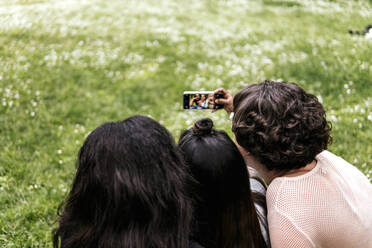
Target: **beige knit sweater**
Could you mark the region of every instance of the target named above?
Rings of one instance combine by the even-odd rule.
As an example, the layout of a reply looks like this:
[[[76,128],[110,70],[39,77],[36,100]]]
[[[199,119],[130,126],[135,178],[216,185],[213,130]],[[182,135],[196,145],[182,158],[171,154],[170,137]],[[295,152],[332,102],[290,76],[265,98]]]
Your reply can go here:
[[[309,173],[294,177],[280,177],[273,180],[269,186],[267,192],[268,220],[271,244],[273,248],[292,248],[311,247],[334,248],[358,247],[363,248],[372,248],[372,186],[366,177],[356,168],[341,158],[325,150],[316,157],[317,165]]]

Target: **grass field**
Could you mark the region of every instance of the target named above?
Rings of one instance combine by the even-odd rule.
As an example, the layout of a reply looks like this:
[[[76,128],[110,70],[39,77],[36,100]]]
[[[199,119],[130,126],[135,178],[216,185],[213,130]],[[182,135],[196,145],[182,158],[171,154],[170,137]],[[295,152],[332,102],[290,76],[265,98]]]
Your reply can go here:
[[[319,97],[328,111],[328,117],[333,125],[333,144],[329,149],[354,164],[372,180],[372,39],[348,35],[348,29],[362,29],[372,22],[372,1],[337,0],[332,1],[216,0],[192,0],[188,1],[158,0],[134,1],[74,0],[53,1],[45,0],[0,0],[0,247],[51,247],[51,232],[55,224],[58,205],[66,196],[74,174],[77,152],[87,134],[103,122],[121,120],[135,114],[149,115],[166,126],[176,138],[198,118],[207,116],[213,119],[217,128],[228,130],[231,135],[229,119],[225,113],[189,112],[182,110],[182,94],[184,90],[212,89],[224,87],[235,93],[245,85],[267,79],[295,82]]]

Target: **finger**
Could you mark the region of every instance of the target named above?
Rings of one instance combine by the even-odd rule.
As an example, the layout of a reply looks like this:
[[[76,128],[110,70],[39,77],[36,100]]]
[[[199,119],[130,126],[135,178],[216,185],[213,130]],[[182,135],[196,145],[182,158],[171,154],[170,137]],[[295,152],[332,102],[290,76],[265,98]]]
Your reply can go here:
[[[226,99],[220,98],[219,99],[215,99],[215,103],[219,104],[223,104],[224,105],[229,103],[230,101],[230,99]]]
[[[226,94],[229,92],[225,89],[223,88],[219,88],[215,90],[214,93],[214,94],[221,93]]]

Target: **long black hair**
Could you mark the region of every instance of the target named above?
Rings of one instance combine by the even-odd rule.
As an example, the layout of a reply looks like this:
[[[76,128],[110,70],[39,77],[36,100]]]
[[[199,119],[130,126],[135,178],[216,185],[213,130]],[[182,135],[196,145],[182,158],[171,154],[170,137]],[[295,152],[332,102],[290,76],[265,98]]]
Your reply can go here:
[[[123,121],[106,123],[100,126],[89,135],[80,150],[79,155],[76,175],[70,192],[65,202],[62,206],[63,209],[59,219],[59,225],[54,234],[54,247],[71,248],[143,248],[174,247],[185,248],[189,246],[190,225],[192,218],[192,210],[187,188],[190,181],[186,167],[169,132],[157,122],[147,117],[141,116],[134,116]]]
[[[211,119],[207,118],[199,120],[195,123],[193,128],[187,130],[180,136],[179,147],[194,177],[199,183],[195,189],[194,195],[197,195],[195,210],[196,226],[192,238],[205,247],[222,247],[226,248],[241,247],[266,247],[264,239],[261,233],[259,221],[254,205],[253,198],[250,188],[249,175],[244,160],[235,144],[223,130],[213,130],[213,123]]]

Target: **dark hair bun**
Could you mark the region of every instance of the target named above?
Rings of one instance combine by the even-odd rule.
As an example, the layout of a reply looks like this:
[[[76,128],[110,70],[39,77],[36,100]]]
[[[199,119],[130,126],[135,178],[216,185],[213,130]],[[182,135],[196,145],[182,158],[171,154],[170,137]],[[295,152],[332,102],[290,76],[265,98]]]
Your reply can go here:
[[[193,131],[194,135],[200,136],[207,135],[213,133],[213,121],[209,118],[205,118],[201,119],[196,122],[195,123],[193,127]]]

